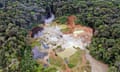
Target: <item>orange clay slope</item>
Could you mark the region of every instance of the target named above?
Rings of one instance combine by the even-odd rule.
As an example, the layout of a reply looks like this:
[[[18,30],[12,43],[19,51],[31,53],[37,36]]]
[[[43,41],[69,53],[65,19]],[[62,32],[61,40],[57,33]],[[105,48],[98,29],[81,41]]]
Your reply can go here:
[[[93,29],[89,27],[80,25],[81,24],[75,24],[75,20],[77,19],[76,16],[72,15],[70,16],[68,16],[67,22],[67,26],[69,30],[69,31],[64,34],[68,34],[71,33],[76,37],[82,37],[86,40],[90,41],[93,35]]]

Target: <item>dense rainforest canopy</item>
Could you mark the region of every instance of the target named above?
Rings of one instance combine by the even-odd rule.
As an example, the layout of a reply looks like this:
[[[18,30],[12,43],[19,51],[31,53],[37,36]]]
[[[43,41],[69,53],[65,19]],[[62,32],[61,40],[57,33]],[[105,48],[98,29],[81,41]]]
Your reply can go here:
[[[32,59],[31,52],[31,48],[29,44],[27,43],[28,39],[28,38],[27,34],[29,29],[30,29],[36,25],[42,23],[42,17],[45,13],[45,7],[50,5],[53,4],[57,21],[64,24],[66,21],[67,16],[72,14],[76,15],[78,19],[76,23],[85,25],[91,27],[95,30],[92,42],[88,48],[89,49],[92,56],[101,61],[107,64],[109,64],[110,70],[108,71],[113,72],[119,72],[120,70],[120,1],[118,0],[48,0],[1,0],[0,3],[0,56],[0,71],[7,72],[41,72],[37,70],[39,69],[42,72],[42,66],[40,66]],[[51,69],[51,72],[53,72],[54,68],[51,68],[44,71],[47,72]]]

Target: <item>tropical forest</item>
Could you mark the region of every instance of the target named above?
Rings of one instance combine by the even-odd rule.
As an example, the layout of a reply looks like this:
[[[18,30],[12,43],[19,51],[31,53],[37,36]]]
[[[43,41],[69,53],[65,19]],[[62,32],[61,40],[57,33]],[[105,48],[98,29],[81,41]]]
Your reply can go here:
[[[0,0],[0,72],[120,72],[120,0]]]

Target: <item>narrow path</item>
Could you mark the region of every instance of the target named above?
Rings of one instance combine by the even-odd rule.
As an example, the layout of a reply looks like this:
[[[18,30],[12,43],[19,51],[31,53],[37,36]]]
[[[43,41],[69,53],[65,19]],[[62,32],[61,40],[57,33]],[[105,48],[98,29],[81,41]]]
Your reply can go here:
[[[91,72],[107,72],[108,70],[108,66],[107,65],[102,63],[102,62],[95,60],[87,51],[86,54],[86,58],[90,63],[91,68]]]

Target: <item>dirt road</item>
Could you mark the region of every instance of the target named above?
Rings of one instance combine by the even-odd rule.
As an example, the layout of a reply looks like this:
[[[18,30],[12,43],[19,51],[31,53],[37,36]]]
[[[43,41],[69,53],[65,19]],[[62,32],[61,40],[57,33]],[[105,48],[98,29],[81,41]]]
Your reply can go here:
[[[86,55],[87,60],[90,62],[91,68],[91,72],[107,72],[108,71],[108,67],[105,63],[104,65],[103,63],[96,60],[87,52]]]

